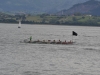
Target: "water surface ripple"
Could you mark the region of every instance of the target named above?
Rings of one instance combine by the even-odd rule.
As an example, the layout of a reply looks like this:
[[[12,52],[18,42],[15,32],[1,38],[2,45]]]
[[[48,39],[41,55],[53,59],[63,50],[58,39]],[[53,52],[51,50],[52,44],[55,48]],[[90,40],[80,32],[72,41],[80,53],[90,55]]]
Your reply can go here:
[[[16,24],[2,24],[1,22],[0,27],[0,75],[100,75],[100,27],[94,27],[76,26],[68,26],[42,25],[34,25],[22,24],[22,27],[20,28],[16,28],[19,26]],[[58,40],[67,41],[72,40],[72,31],[76,31],[78,34],[78,36],[73,36],[73,41],[75,41],[76,42],[72,45],[61,45],[43,44],[34,44],[20,43],[20,41],[24,41],[23,40],[28,38],[31,36],[32,36],[32,40]]]

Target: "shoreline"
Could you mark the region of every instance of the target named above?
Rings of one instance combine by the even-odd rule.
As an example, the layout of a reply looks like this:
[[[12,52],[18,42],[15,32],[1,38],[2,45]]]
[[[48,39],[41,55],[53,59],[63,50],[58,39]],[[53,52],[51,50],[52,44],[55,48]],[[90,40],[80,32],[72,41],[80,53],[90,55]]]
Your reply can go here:
[[[22,23],[23,26],[23,24],[28,25],[49,25],[62,26],[81,26],[94,27],[100,27],[100,26],[96,25],[69,25],[65,24],[67,25],[59,24],[34,24]],[[18,23],[0,23],[1,24],[20,24]]]

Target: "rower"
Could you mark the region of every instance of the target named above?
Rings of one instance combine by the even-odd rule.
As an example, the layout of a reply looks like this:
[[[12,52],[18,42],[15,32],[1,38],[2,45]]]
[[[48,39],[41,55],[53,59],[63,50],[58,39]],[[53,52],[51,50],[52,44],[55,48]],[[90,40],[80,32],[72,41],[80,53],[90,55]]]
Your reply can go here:
[[[32,42],[32,36],[30,36],[30,42]]]
[[[51,43],[50,41],[50,44],[55,44],[56,42],[54,39]]]
[[[66,39],[63,43],[62,41],[62,44],[67,44]]]
[[[55,44],[61,44],[62,42],[60,40]]]

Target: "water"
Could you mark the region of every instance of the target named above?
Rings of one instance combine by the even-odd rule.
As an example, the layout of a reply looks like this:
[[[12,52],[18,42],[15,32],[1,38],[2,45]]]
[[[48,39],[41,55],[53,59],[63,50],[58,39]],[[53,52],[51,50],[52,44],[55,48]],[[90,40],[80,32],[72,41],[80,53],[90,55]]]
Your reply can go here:
[[[0,24],[0,75],[100,75],[100,27],[94,27],[76,26],[63,26],[45,25],[28,25],[23,24],[21,28],[18,28],[18,24]],[[63,41],[66,40],[72,40],[72,31],[74,31],[78,33],[78,36],[73,36],[73,41],[77,42],[72,45],[60,45],[42,44],[32,44],[20,43],[20,41],[24,41],[23,40],[28,38],[31,36],[32,36],[32,40],[59,40],[59,39]]]

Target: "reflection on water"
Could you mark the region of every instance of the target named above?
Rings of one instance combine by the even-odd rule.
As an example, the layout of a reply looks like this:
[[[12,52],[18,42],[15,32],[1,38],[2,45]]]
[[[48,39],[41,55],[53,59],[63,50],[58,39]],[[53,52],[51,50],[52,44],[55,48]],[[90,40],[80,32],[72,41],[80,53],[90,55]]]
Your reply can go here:
[[[100,41],[100,32],[99,34],[100,30],[99,27],[88,27],[82,26],[84,27],[76,26],[67,26],[41,25],[24,25],[24,23],[20,29],[19,29],[17,24],[0,24],[0,74],[3,75],[99,75],[100,73]],[[32,44],[20,43],[20,41],[22,41],[25,39],[30,38],[28,37],[32,36],[32,40],[39,40],[37,39],[44,40],[59,40],[59,39],[63,41],[65,40],[68,41],[74,39],[72,40],[76,42],[72,45],[61,45],[43,44]],[[72,31],[76,31],[78,34],[78,36],[73,36],[72,38]]]

